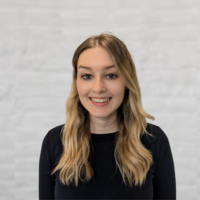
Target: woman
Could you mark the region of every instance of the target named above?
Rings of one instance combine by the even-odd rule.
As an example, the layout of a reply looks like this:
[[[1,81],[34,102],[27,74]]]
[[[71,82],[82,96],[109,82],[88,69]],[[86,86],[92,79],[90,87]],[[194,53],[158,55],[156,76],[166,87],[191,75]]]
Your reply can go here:
[[[101,34],[98,36],[93,36],[84,41],[75,51],[72,62],[73,66],[73,82],[70,94],[66,103],[66,109],[67,119],[65,124],[52,128],[46,135],[43,140],[39,163],[39,199],[176,199],[176,184],[174,164],[170,146],[167,136],[160,127],[146,122],[146,118],[154,120],[155,118],[142,109],[141,93],[136,73],[136,69],[130,53],[124,43],[112,34]]]

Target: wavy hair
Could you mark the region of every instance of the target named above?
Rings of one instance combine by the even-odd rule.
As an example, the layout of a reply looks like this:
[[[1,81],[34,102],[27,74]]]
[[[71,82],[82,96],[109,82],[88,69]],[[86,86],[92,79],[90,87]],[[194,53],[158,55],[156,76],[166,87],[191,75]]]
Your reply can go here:
[[[100,46],[106,49],[112,58],[117,71],[123,81],[126,88],[123,101],[117,111],[117,118],[119,130],[115,138],[115,148],[114,155],[117,166],[119,169],[123,179],[123,182],[130,187],[139,185],[141,187],[146,178],[147,173],[153,163],[153,158],[151,152],[144,147],[141,141],[142,134],[147,134],[153,136],[146,130],[147,124],[146,118],[154,120],[155,118],[146,112],[142,107],[140,86],[139,85],[134,62],[126,46],[122,41],[112,34],[108,33],[100,33],[102,34],[92,36],[85,40],[76,50],[72,59],[73,71],[73,81],[69,97],[67,98],[66,105],[66,111],[67,119],[61,131],[62,135],[63,152],[57,165],[51,173],[51,175],[60,170],[59,177],[61,182],[68,185],[74,181],[77,188],[79,179],[83,182],[88,181],[93,177],[94,173],[89,161],[90,157],[91,146],[90,117],[88,112],[80,102],[76,84],[77,74],[77,63],[80,55],[84,50]]]

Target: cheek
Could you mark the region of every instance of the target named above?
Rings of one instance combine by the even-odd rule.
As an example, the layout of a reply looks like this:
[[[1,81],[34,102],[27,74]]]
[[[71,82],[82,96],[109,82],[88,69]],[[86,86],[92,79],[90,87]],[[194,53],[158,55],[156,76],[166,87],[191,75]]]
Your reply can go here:
[[[80,96],[81,95],[86,95],[88,92],[88,87],[84,86],[86,85],[81,84],[77,84],[77,90]]]
[[[112,89],[114,94],[117,95],[122,95],[123,92],[124,94],[125,89],[124,85],[123,85],[119,83],[120,84],[117,84],[113,85]]]

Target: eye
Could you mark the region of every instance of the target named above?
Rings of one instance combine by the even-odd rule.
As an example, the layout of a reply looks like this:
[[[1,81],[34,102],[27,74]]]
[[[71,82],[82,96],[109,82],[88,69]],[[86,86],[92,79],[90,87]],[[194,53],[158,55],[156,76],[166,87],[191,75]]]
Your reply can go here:
[[[90,76],[92,76],[90,74],[86,74],[81,77],[87,76],[85,77]],[[83,78],[83,79],[88,80],[87,78]]]
[[[108,79],[112,79],[111,80],[116,78],[118,76],[114,74],[106,74],[108,75],[105,76],[110,76],[111,75],[111,77],[115,76],[113,77],[115,78],[110,78]],[[84,77],[82,78],[85,80],[90,80],[88,78],[84,78],[86,76],[87,77],[88,76],[92,76],[90,74],[86,74],[80,77]]]
[[[113,79],[115,79],[117,77],[117,75],[113,74],[108,74],[107,76],[108,76],[112,75],[110,76],[113,77],[114,75],[115,78],[110,78]]]

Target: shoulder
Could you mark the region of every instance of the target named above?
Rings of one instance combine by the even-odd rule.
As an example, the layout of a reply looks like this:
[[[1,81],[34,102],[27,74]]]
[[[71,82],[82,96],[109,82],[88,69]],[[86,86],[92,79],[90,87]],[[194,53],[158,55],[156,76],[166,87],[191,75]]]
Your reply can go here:
[[[158,126],[152,124],[148,124],[147,131],[153,135],[153,139],[151,136],[148,136],[148,141],[146,146],[150,148],[152,150],[155,157],[155,161],[158,162],[159,160],[159,162],[166,156],[170,156],[171,154],[171,149],[169,140],[165,132]]]
[[[50,148],[54,148],[56,146],[61,144],[62,129],[64,126],[64,124],[60,124],[62,125],[59,125],[50,129],[48,132],[45,137],[47,138],[50,146]]]
[[[50,129],[47,134],[47,138],[48,137],[50,141],[58,140],[61,135],[62,128],[64,127],[64,124],[60,125],[59,125]]]
[[[48,141],[48,146],[50,153],[52,161],[53,164],[54,162],[54,166],[57,161],[58,163],[58,159],[61,154],[63,150],[62,139],[61,141],[62,134],[62,130],[64,126],[64,124],[60,124],[62,125],[59,125],[55,127],[51,128],[45,136],[45,139],[44,140]]]
[[[169,146],[169,141],[167,136],[165,132],[159,126],[149,123],[147,123],[147,127],[146,130],[153,136],[149,136],[149,135],[145,133],[143,136],[142,141],[146,148],[154,152],[159,151],[160,148],[166,148],[164,147]]]
[[[165,133],[159,126],[149,123],[147,123],[147,127],[146,130],[153,136],[151,140],[155,143],[161,141],[161,140],[165,140],[167,139],[167,135]],[[150,137],[149,135],[148,138]]]

